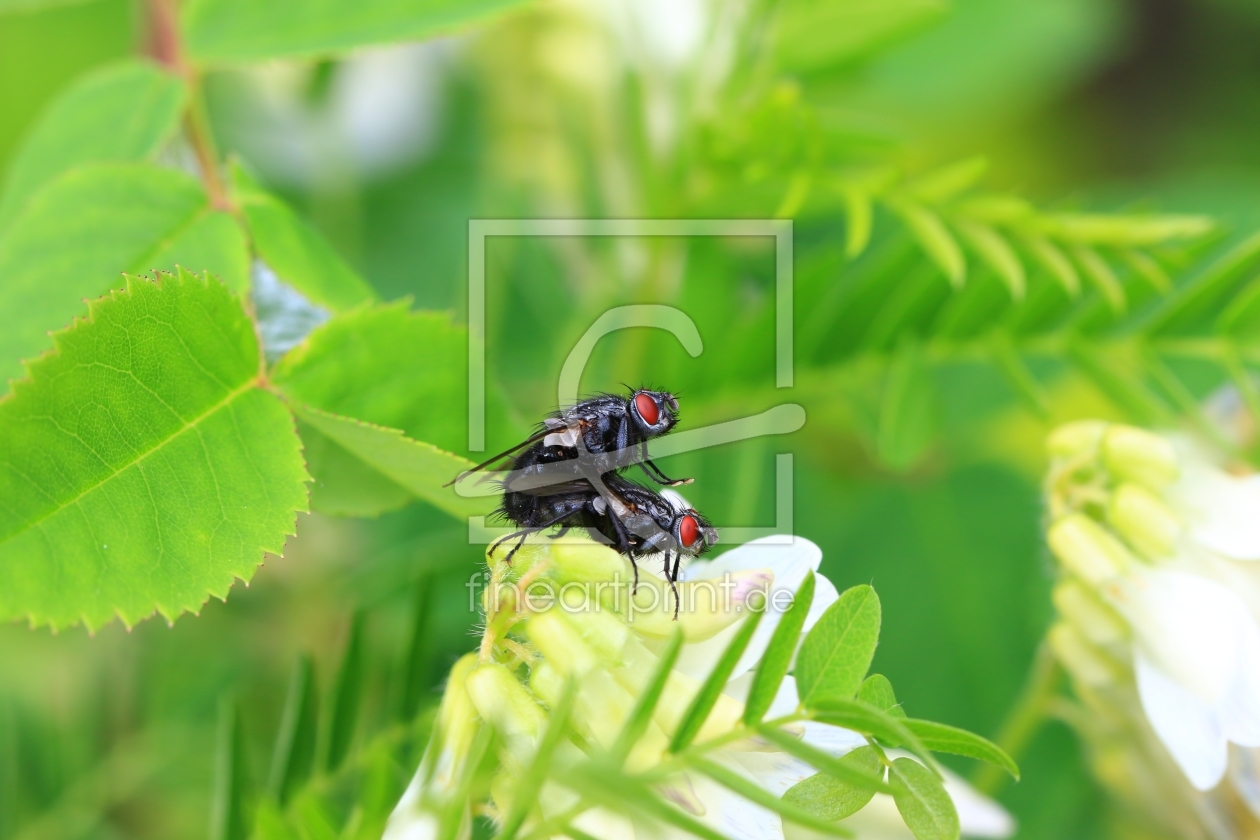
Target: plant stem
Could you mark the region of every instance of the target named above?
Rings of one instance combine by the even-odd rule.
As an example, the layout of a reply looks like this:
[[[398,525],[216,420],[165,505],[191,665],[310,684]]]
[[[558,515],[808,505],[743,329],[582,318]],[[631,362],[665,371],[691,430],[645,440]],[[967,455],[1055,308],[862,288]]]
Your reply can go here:
[[[186,61],[179,30],[177,9],[174,0],[148,0],[146,5],[149,25],[148,40],[148,51],[152,58],[175,73],[183,77],[188,87],[188,102],[184,118],[185,134],[195,156],[210,205],[216,210],[233,210],[220,174],[218,155],[205,111],[199,72]]]
[[[1048,644],[1044,639],[1038,649],[1023,691],[1004,721],[995,742],[1017,761],[1049,715],[1050,708],[1057,694],[1063,673]],[[1007,783],[1009,777],[997,766],[985,764],[972,773],[972,784],[982,793],[993,795]]]

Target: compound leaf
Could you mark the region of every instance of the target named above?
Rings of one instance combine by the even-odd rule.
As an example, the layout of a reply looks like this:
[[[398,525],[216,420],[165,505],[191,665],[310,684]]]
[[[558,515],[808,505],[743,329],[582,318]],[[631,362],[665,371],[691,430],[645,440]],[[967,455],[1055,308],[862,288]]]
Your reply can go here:
[[[222,284],[183,273],[154,282],[129,277],[127,289],[89,304],[89,318],[53,336],[56,349],[29,365],[29,378],[14,383],[12,395],[0,402],[0,619],[26,618],[34,625],[66,626],[80,621],[95,628],[117,615],[129,626],[157,610],[170,621],[185,611],[197,611],[210,594],[223,598],[237,577],[248,580],[265,552],[280,553],[295,524],[295,512],[306,508],[306,473],[292,419],[280,401],[261,387],[259,350],[253,326],[239,302]]]
[[[801,645],[795,671],[798,688],[803,705],[810,707],[820,699],[851,698],[856,694],[869,668],[878,640],[881,618],[880,602],[875,592],[869,585],[860,585],[845,591],[835,603],[829,607]]]
[[[144,164],[99,164],[72,170],[51,182],[29,201],[24,210],[0,238],[0,310],[9,314],[5,330],[0,335],[0,376],[20,374],[19,359],[32,358],[47,345],[47,331],[64,326],[82,311],[83,299],[96,297],[121,284],[121,274],[173,269],[177,265],[195,271],[209,271],[240,288],[248,258],[243,237],[233,233],[234,223],[231,218],[210,209],[200,183],[185,173]]]
[[[418,40],[458,30],[492,14],[518,4],[521,0],[267,0],[194,0],[184,8],[183,27],[189,51],[199,61],[234,61],[333,54],[376,43],[393,43]]]
[[[0,230],[13,220],[27,200],[43,185],[70,168],[94,162],[140,161],[152,157],[176,131],[186,94],[182,80],[149,62],[129,59],[84,76],[55,99],[30,132],[13,160],[0,201]]]

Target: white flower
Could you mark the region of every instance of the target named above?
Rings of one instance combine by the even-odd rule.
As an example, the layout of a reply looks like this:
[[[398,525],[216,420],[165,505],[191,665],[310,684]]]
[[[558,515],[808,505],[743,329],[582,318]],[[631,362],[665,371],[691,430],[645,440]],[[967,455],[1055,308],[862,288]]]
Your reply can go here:
[[[518,733],[502,757],[506,769],[518,774],[540,731],[538,706],[521,698],[532,694],[554,708],[571,677],[576,688],[572,724],[586,742],[611,748],[642,689],[656,670],[658,655],[678,627],[683,630],[685,643],[647,730],[628,756],[629,772],[649,770],[659,764],[689,705],[739,627],[754,590],[764,592],[766,613],[695,742],[732,734],[740,724],[753,672],[786,608],[809,573],[816,572],[823,556],[817,546],[801,538],[772,537],[741,546],[712,561],[693,561],[680,584],[683,610],[678,623],[672,621],[672,602],[648,612],[617,615],[606,610],[573,612],[560,608],[533,615],[522,623],[532,651],[528,691],[502,665],[478,665],[466,685],[473,706],[499,730]],[[751,802],[695,771],[680,771],[663,779],[655,789],[681,810],[733,840],[773,840],[787,837],[779,814]],[[707,760],[777,796],[818,771],[749,734],[706,752]],[[541,554],[522,549],[513,572],[528,576],[545,555],[547,569],[559,579],[593,581],[614,568],[626,572],[625,561],[610,550],[587,543],[542,545]],[[1014,825],[1003,810],[951,776],[946,784],[957,805],[964,836],[1006,837]],[[690,836],[663,824],[645,824],[596,807],[576,818],[575,827],[602,840],[671,840]],[[385,840],[418,840],[433,836],[437,824],[416,807],[424,792],[410,790],[391,820]],[[837,757],[867,743],[863,737],[843,729],[808,721],[792,724],[806,742]],[[889,797],[879,793],[869,807],[893,819],[857,815],[862,837],[900,837],[906,830]],[[815,595],[805,625],[806,633],[839,596],[827,578],[816,575]],[[794,678],[786,677],[767,716],[771,719],[795,713],[799,706]],[[544,817],[553,816],[574,802],[573,796],[550,782],[538,801]],[[670,591],[660,578],[644,573],[638,599],[654,601]],[[491,788],[500,813],[510,806],[514,783],[509,779]],[[486,668],[504,683],[491,693],[476,683]],[[412,788],[423,788],[422,773],[432,778],[428,756]],[[575,749],[556,758],[556,766],[580,758]]]
[[[1051,450],[1060,457],[1060,475],[1051,474],[1052,504],[1061,515],[1050,527],[1049,542],[1068,571],[1086,584],[1125,622],[1130,640],[1127,647],[1142,708],[1152,728],[1192,785],[1199,790],[1213,789],[1226,774],[1230,743],[1248,747],[1260,746],[1260,562],[1260,485],[1255,477],[1229,476],[1189,442],[1126,427],[1091,423],[1068,426],[1051,438]],[[1116,651],[1077,619],[1080,635],[1060,634],[1059,654],[1079,678],[1095,685],[1108,679],[1089,653],[1073,654],[1081,637]],[[1105,523],[1085,511],[1100,502],[1105,494]],[[1123,437],[1123,447],[1113,446],[1115,437]]]

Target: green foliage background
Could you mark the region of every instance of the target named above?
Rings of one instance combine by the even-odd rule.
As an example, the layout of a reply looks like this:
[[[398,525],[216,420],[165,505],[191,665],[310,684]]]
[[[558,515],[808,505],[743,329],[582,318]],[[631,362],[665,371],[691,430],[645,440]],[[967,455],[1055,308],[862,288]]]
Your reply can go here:
[[[452,659],[474,645],[466,582],[479,569],[456,499],[437,497],[450,456],[343,419],[401,430],[414,440],[461,454],[465,419],[461,322],[465,308],[466,221],[471,217],[790,217],[796,221],[796,388],[773,389],[773,253],[764,243],[493,241],[488,258],[489,446],[513,440],[551,404],[563,357],[593,318],[614,305],[668,302],[692,314],[706,344],[696,360],[658,332],[629,331],[602,342],[582,383],[589,390],[654,383],[680,392],[687,428],[761,411],[787,397],[810,419],[800,433],[682,456],[662,466],[697,478],[688,498],[720,523],[770,524],[775,452],[796,454],[794,531],[817,542],[840,588],[870,582],[880,592],[884,627],[873,669],[889,676],[911,714],[997,736],[1034,661],[1049,614],[1048,566],[1039,539],[1041,438],[1051,423],[1093,413],[1148,422],[1208,425],[1197,404],[1252,362],[1260,221],[1259,11],[1245,0],[785,0],[769,43],[741,44],[734,70],[750,97],[678,87],[659,66],[599,71],[607,37],[590,19],[558,4],[422,3],[399,27],[387,2],[329,3],[325,17],[270,13],[277,5],[207,0],[189,2],[187,54],[204,68],[205,113],[223,157],[239,157],[223,175],[254,251],[316,303],[339,315],[271,373],[281,398],[295,406],[317,512],[300,516],[282,557],[271,554],[246,587],[170,625],[129,624],[159,606],[171,620],[220,582],[176,600],[82,612],[94,632],[0,626],[0,838],[242,837],[280,811],[303,837],[373,836],[417,760],[427,713]],[[191,178],[169,167],[137,176],[125,163],[72,173],[92,183],[63,207],[41,192],[47,229],[0,202],[0,222],[48,233],[27,250],[0,247],[0,364],[14,377],[123,273],[184,264],[239,290],[249,284],[239,231]],[[12,168],[37,118],[82,73],[146,52],[147,8],[124,1],[0,3],[0,165]],[[348,48],[430,37],[464,20],[479,24],[434,52],[431,137],[375,172],[357,171],[338,135],[314,119],[294,127],[269,118],[261,92],[279,87],[313,113],[330,114]],[[1091,782],[1071,733],[1056,722],[1041,728],[1020,760],[1024,779],[999,797],[1021,820],[1021,838],[1111,836],[1121,825]],[[1081,297],[1069,297],[1070,282],[1019,243],[1019,271],[990,233],[1007,241],[1037,234],[1073,254]],[[187,165],[189,152],[132,122],[110,155]],[[267,138],[324,130],[312,166],[295,176]],[[652,149],[651,107],[662,97],[687,118],[673,154]],[[168,179],[187,200],[167,206],[135,198],[136,182]],[[1152,223],[1147,213],[1206,214],[1216,221],[1205,235],[1194,218]],[[50,175],[81,161],[45,142]],[[127,231],[140,231],[165,249],[125,252]],[[280,84],[248,63],[286,56]],[[145,99],[163,126],[160,83]],[[24,297],[64,282],[60,299]]]

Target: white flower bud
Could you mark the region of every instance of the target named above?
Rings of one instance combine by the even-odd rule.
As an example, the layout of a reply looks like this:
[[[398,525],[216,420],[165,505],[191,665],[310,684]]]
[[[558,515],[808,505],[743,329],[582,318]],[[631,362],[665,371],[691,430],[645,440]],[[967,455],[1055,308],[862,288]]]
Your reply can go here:
[[[1105,655],[1092,646],[1086,638],[1072,625],[1061,621],[1052,627],[1048,635],[1049,644],[1056,657],[1077,682],[1086,685],[1098,687],[1112,683],[1118,678],[1117,668]]]
[[[1070,423],[1059,427],[1052,432],[1047,440],[1047,450],[1052,457],[1070,457],[1095,450],[1100,446],[1108,424],[1104,421],[1088,420]]]
[[[561,614],[559,610],[552,610],[538,615],[531,619],[526,628],[530,639],[547,661],[563,675],[579,679],[600,666],[600,658],[584,640],[569,618]]]
[[[1119,424],[1108,426],[1103,443],[1104,464],[1119,478],[1140,483],[1155,489],[1163,487],[1176,479],[1180,471],[1176,452],[1172,444],[1162,436],[1139,428]]]
[[[481,717],[493,725],[502,738],[508,757],[514,760],[520,769],[527,765],[545,721],[545,713],[534,698],[507,667],[492,662],[478,664],[467,677],[466,685],[468,694]]]
[[[659,639],[668,638],[680,629],[688,643],[710,638],[746,615],[745,607],[761,608],[774,580],[774,574],[769,569],[751,569],[729,574],[719,579],[679,582],[677,587],[680,604],[678,620],[674,621],[674,595],[667,582],[653,576],[643,578],[627,612],[627,617],[632,629],[643,636]]]
[[[562,541],[548,547],[552,571],[556,579],[565,582],[594,583],[616,581],[625,582],[633,579],[633,570],[628,561],[610,547],[593,542],[575,541]]]
[[[1117,487],[1111,498],[1108,508],[1108,518],[1111,524],[1128,543],[1149,559],[1158,559],[1171,555],[1175,549],[1181,528],[1178,518],[1159,496],[1144,486],[1126,482]]]
[[[1077,580],[1069,578],[1057,583],[1052,594],[1053,602],[1059,614],[1081,632],[1086,639],[1093,644],[1102,647],[1113,646],[1127,637],[1126,625],[1120,616]]]
[[[1054,553],[1069,571],[1091,585],[1097,586],[1124,575],[1135,561],[1124,545],[1099,524],[1083,514],[1076,513],[1064,516],[1049,527],[1048,541]]]

